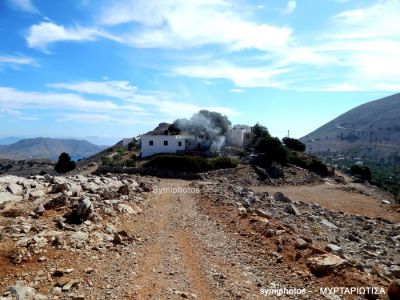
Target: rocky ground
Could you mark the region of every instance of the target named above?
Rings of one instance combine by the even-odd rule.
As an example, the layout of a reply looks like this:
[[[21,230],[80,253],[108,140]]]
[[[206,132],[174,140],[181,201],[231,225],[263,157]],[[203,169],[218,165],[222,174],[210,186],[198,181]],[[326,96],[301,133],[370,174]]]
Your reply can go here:
[[[315,186],[326,185],[324,181],[297,169],[285,170],[285,176],[278,181],[258,179],[258,175],[245,166],[232,171],[220,171],[204,174],[203,180],[189,181],[129,175],[75,175],[56,177],[48,175],[25,178],[13,176],[0,176],[0,295],[7,299],[279,299],[364,299],[363,295],[321,295],[319,289],[326,287],[374,287],[386,293],[390,283],[400,277],[400,216],[383,212],[378,218],[331,210],[323,205],[288,198],[285,193],[288,184]],[[272,296],[265,293],[272,288],[290,288],[305,289],[305,293],[294,295]],[[269,193],[261,188],[272,185],[281,190]],[[348,184],[333,181],[329,183],[341,190]],[[387,295],[371,296],[367,299],[385,299]]]

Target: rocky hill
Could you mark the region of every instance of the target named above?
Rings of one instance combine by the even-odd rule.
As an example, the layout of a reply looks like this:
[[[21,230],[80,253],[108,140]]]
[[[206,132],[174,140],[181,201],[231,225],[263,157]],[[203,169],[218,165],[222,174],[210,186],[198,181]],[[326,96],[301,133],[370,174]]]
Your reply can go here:
[[[400,93],[361,105],[343,114],[319,128],[302,138],[301,140],[306,143],[308,150],[315,153],[328,151],[330,152],[335,151],[343,153],[351,153],[357,156],[363,156],[370,159],[385,158],[400,150]]]
[[[12,144],[0,146],[0,158],[17,160],[28,159],[44,159],[57,160],[59,155],[63,152],[69,153],[72,158],[76,160],[81,158],[88,157],[104,149],[106,147],[95,145],[84,140],[66,139],[38,138],[34,138],[30,139],[24,139]]]
[[[331,297],[322,296],[319,288],[334,287],[375,287],[379,297],[365,299],[385,299],[390,284],[399,284],[400,270],[399,252],[400,232],[398,208],[370,195],[373,191],[373,187],[350,184],[346,178],[328,178],[310,185],[306,170],[295,168],[284,170],[285,177],[298,175],[304,179],[295,183],[312,190],[315,186],[323,190],[318,197],[325,198],[334,193],[334,198],[354,197],[347,204],[364,208],[356,215],[342,205],[337,209],[330,209],[322,204],[301,201],[295,194],[287,197],[288,180],[273,185],[268,181],[260,181],[251,167],[221,170],[206,174],[205,178],[192,181],[123,174],[50,176],[32,176],[25,178],[14,176],[0,176],[0,279],[0,299],[265,299],[271,289],[290,288],[304,289],[305,294],[283,299],[361,299],[353,295],[342,294]],[[394,300],[400,295],[391,292]],[[271,188],[280,191],[268,193]]]

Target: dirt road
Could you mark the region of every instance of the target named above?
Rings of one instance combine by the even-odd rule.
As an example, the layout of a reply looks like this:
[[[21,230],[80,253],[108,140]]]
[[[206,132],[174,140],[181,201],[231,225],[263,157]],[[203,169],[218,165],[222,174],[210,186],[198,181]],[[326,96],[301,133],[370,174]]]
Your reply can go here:
[[[232,299],[236,298],[249,299],[259,298],[259,290],[246,272],[244,267],[233,257],[229,257],[228,250],[239,243],[228,236],[214,223],[198,210],[195,200],[198,195],[195,188],[189,188],[189,182],[177,180],[163,180],[149,201],[150,209],[146,209],[135,229],[136,234],[143,236],[146,241],[143,248],[139,252],[137,277],[135,281],[137,288],[136,299],[175,299],[186,298],[209,299]],[[215,247],[219,247],[221,251],[215,251]],[[183,192],[173,193],[179,189]]]

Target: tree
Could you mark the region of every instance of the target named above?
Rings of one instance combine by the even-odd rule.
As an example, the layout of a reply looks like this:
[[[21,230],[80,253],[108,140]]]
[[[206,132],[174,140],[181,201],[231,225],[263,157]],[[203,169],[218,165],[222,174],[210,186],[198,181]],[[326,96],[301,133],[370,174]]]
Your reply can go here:
[[[272,162],[276,162],[282,164],[286,164],[288,155],[287,151],[280,141],[276,136],[275,138],[269,137],[262,137],[257,140],[255,147],[256,152],[259,153],[260,160],[258,161],[264,166],[271,166]]]
[[[291,149],[292,150],[300,152],[304,152],[306,148],[305,144],[300,141],[300,140],[292,138],[286,137],[284,139],[283,137],[283,142],[287,148]]]
[[[366,180],[370,182],[372,179],[372,174],[370,168],[367,166],[356,165],[352,165],[350,169],[350,173],[354,176],[358,176],[359,177],[363,180],[365,181]]]
[[[58,161],[55,166],[55,168],[56,172],[61,173],[65,173],[75,169],[76,165],[76,163],[75,162],[71,160],[70,155],[67,153],[63,152],[59,157]]]
[[[258,123],[256,123],[252,128],[252,132],[254,136],[253,141],[254,144],[256,144],[258,139],[264,137],[271,138],[271,136],[267,128],[268,127],[263,126]]]

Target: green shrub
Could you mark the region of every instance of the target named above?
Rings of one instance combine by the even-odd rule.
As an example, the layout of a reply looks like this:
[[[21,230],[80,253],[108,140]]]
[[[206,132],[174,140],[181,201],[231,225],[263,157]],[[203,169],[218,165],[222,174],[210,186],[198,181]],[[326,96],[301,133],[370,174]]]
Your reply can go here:
[[[237,161],[229,158],[227,157],[218,157],[216,158],[215,158],[210,161],[212,166],[212,169],[217,170],[215,169],[220,169],[235,168],[237,165]]]
[[[288,155],[287,151],[278,138],[267,137],[263,137],[258,139],[255,145],[255,150],[259,155],[257,160],[260,165],[265,167],[266,166],[270,166],[274,162],[282,164],[287,164],[287,155]]]
[[[372,179],[372,174],[370,169],[368,166],[358,165],[352,165],[350,169],[350,171],[351,175],[360,177],[363,180],[371,181]]]
[[[127,160],[125,164],[127,168],[128,167],[136,167],[136,161],[134,159],[131,159]]]
[[[303,154],[294,151],[290,151],[288,157],[288,162],[292,164],[300,167],[315,173],[320,176],[325,177],[329,175],[329,169],[327,165],[314,156],[307,156]]]
[[[286,147],[292,150],[300,152],[304,152],[306,148],[305,144],[300,141],[300,140],[292,138],[286,137],[282,140]]]
[[[329,171],[327,165],[323,163],[323,162],[316,158],[312,158],[308,165],[307,169],[310,171],[315,173],[323,177],[325,177],[329,175]]]
[[[237,163],[229,158],[223,157],[215,158],[209,160],[205,158],[197,156],[178,155],[172,154],[165,154],[161,155],[154,156],[151,160],[144,164],[144,167],[185,172],[196,172],[196,173],[209,171],[212,170],[224,168],[231,168],[236,167]]]

